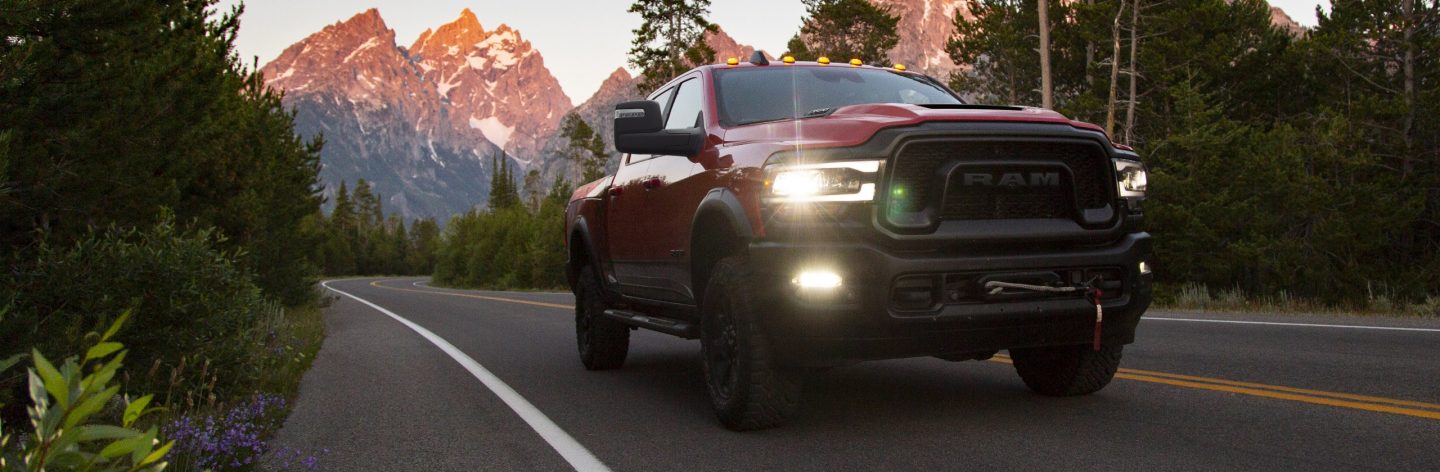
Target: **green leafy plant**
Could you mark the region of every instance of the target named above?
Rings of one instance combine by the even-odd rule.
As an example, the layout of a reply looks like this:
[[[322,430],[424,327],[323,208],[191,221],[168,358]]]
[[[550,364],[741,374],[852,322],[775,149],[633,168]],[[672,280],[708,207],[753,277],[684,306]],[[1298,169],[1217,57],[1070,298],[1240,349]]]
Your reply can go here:
[[[142,432],[136,426],[139,419],[157,410],[149,407],[152,396],[146,395],[133,400],[120,395],[120,386],[115,381],[126,354],[122,344],[111,340],[130,315],[126,312],[84,353],[83,360],[70,356],[58,369],[37,350],[32,351],[34,366],[28,371],[30,396],[34,406],[28,409],[33,430],[21,443],[16,456],[0,457],[0,469],[83,471],[161,471],[167,466],[162,460],[172,447],[174,442],[160,443],[158,428],[153,426]],[[119,425],[104,423],[104,410],[118,398],[122,398],[124,406]],[[11,437],[0,423],[0,449],[6,451]]]

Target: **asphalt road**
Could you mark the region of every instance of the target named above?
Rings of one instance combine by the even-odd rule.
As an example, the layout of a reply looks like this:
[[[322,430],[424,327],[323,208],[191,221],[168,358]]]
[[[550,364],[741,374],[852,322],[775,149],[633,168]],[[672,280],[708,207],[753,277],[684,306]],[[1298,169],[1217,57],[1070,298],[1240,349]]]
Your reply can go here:
[[[1118,470],[1440,470],[1440,321],[1151,312],[1141,325],[1137,343],[1126,348],[1121,374],[1108,388],[1092,396],[1056,399],[1031,394],[1002,356],[991,361],[954,363],[929,358],[874,362],[836,369],[808,381],[800,412],[783,428],[738,434],[721,428],[709,409],[701,375],[698,343],[641,330],[634,333],[625,368],[606,372],[584,371],[575,352],[570,294],[463,291],[428,287],[421,278],[333,280],[328,286],[357,298],[341,295],[326,312],[328,339],[302,385],[296,408],[278,437],[279,444],[304,450],[330,449],[319,465],[326,470],[555,470],[598,468],[621,470],[954,470],[963,469]],[[1343,328],[1332,325],[1383,327],[1388,329]]]

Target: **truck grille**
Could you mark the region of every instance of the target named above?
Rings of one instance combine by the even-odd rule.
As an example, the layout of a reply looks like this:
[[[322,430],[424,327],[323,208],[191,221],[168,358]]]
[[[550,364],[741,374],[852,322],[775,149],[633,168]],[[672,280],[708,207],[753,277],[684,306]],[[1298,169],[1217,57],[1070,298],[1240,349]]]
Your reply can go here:
[[[979,141],[930,141],[913,143],[903,147],[891,166],[889,206],[887,212],[892,223],[914,225],[937,216],[943,220],[976,220],[1042,218],[1075,218],[1077,210],[1102,208],[1108,204],[1110,177],[1106,165],[1108,161],[1100,147],[1084,142]]]

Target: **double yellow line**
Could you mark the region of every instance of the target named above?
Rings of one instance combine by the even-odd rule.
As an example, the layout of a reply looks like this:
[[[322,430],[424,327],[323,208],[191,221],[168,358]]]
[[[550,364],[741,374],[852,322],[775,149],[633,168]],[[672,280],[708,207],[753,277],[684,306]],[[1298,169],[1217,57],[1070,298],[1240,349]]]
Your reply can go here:
[[[1365,395],[1315,390],[1266,384],[1135,369],[1120,368],[1115,377],[1122,379],[1276,399],[1351,409],[1395,414],[1430,419],[1440,420],[1440,404],[1436,404]],[[1012,359],[1004,355],[997,355],[990,361],[1012,365]]]
[[[452,296],[492,301],[522,304],[552,308],[564,309],[569,310],[574,309],[574,305],[558,304],[519,299],[468,294],[433,290],[423,290],[408,288],[386,286],[381,284],[382,280],[371,281],[369,285],[373,287],[401,291]]]
[[[1408,416],[1436,420],[1440,420],[1440,404],[1429,403],[1365,395],[1323,391],[1267,384],[1145,370],[1120,368],[1115,378],[1188,388],[1215,391],[1343,408]],[[550,303],[519,299],[433,290],[423,290],[382,285],[383,280],[376,280],[369,284],[374,287],[392,290],[451,296],[569,310],[574,309],[573,305]],[[997,355],[990,361],[1012,365],[1012,359],[1005,355]]]

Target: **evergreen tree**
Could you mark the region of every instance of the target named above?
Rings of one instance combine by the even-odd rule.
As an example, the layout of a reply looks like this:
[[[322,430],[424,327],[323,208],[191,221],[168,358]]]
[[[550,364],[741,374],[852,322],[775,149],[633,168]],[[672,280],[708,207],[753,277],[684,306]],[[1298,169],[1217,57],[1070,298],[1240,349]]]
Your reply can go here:
[[[1038,18],[1026,0],[970,0],[967,7],[974,19],[967,19],[963,12],[957,11],[954,21],[955,30],[945,47],[953,62],[970,65],[970,71],[956,71],[950,79],[950,88],[972,96],[980,102],[1010,104],[1038,104],[1041,98],[1036,87],[1040,80],[1039,64],[1032,38],[1036,33]]]
[[[489,208],[496,209],[515,207],[521,204],[519,194],[509,162],[509,158],[502,153],[498,160],[492,158],[492,167],[495,171],[492,175],[489,199]]]
[[[875,4],[868,0],[804,0],[808,16],[803,22],[800,32],[791,39],[787,45],[789,53],[798,60],[814,60],[823,55],[837,61],[846,61],[856,58],[870,65],[889,66],[888,53],[898,42],[897,27],[899,16],[891,13],[887,8]]]
[[[577,114],[572,112],[565,117],[560,133],[566,138],[567,144],[566,156],[578,165],[581,171],[581,182],[587,183],[605,176],[605,166],[609,158],[603,139],[587,122]]]
[[[440,232],[436,220],[429,218],[415,220],[409,233],[410,247],[407,257],[407,269],[409,274],[430,274],[434,272],[437,251],[440,243]]]
[[[526,198],[526,208],[533,212],[538,211],[543,195],[543,189],[541,186],[541,175],[538,169],[531,169],[525,174],[523,190]]]
[[[319,203],[316,186],[321,139],[305,142],[294,135],[293,116],[282,107],[279,93],[266,88],[259,73],[240,64],[232,52],[240,8],[212,16],[207,11],[215,1],[169,1],[15,0],[0,5],[0,136],[6,136],[11,191],[0,198],[0,240],[15,248],[29,247],[41,239],[57,245],[68,244],[92,230],[107,227],[150,227],[168,213],[185,223],[222,230],[224,250],[241,250],[239,264],[257,273],[257,281],[267,294],[294,303],[311,296],[308,252],[315,242],[301,232],[302,221],[312,216]]]
[[[628,56],[631,65],[640,69],[643,78],[638,86],[641,90],[652,90],[696,66],[714,61],[715,51],[704,42],[704,34],[718,29],[705,18],[708,13],[710,0],[636,0],[627,11],[641,15],[642,25],[633,31],[634,36]]]

